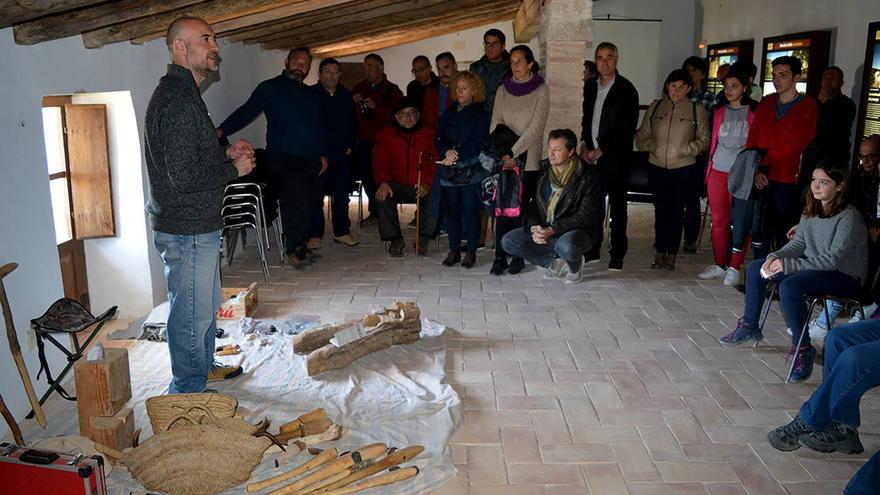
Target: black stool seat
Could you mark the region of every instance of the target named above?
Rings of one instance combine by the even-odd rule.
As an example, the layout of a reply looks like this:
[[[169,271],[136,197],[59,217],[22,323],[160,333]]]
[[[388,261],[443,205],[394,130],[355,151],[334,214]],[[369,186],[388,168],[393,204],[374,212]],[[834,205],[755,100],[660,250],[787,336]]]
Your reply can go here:
[[[44,369],[50,386],[40,399],[40,404],[44,404],[53,391],[57,391],[60,396],[68,400],[76,400],[61,386],[61,382],[77,360],[81,358],[85,350],[106,322],[110,320],[117,312],[117,306],[112,307],[97,317],[93,315],[77,301],[67,298],[61,298],[54,302],[42,316],[31,320],[31,327],[35,333],[40,363],[40,369],[37,375],[38,381]],[[48,340],[66,356],[68,363],[56,379],[51,374],[45,354],[45,345],[44,338]],[[71,350],[59,342],[52,334],[65,333],[69,335]],[[86,330],[92,327],[85,341],[80,343],[78,333]],[[32,410],[28,417],[34,416]]]

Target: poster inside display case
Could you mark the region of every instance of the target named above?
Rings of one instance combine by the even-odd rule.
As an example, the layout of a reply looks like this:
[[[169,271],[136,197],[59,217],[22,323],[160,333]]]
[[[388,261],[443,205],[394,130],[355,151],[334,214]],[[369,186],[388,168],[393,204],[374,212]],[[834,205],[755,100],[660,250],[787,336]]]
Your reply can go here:
[[[880,134],[880,20],[869,25],[861,97],[859,103],[859,117],[857,121],[857,130],[856,149],[863,138],[875,134]]]
[[[723,90],[723,81],[717,80],[717,73],[719,68],[726,64],[732,64],[739,60],[747,60],[751,61],[753,57],[754,45],[754,40],[743,40],[739,41],[708,45],[707,58],[709,68],[708,81],[708,87],[711,92],[718,94]]]
[[[794,56],[802,61],[802,76],[796,87],[799,92],[816,96],[821,86],[822,72],[828,67],[831,31],[813,31],[802,33],[764,38],[761,70],[761,85],[764,95],[774,93],[775,89],[772,82],[772,60],[782,56]]]

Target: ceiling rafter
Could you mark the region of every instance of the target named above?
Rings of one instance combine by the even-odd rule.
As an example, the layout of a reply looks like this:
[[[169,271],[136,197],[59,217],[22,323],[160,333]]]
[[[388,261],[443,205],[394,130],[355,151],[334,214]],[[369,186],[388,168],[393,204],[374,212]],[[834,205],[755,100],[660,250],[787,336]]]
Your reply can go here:
[[[19,23],[60,12],[71,10],[88,6],[99,2],[95,0],[66,0],[42,1],[2,0],[0,3],[0,28],[5,28],[17,23]]]

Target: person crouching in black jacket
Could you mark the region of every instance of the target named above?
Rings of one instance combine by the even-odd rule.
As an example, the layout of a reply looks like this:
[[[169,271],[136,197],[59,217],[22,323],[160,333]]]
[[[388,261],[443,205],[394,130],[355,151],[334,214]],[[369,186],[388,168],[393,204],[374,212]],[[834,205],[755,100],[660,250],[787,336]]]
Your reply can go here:
[[[557,129],[550,132],[548,142],[548,162],[542,162],[543,173],[538,180],[535,197],[528,206],[527,219],[523,228],[514,230],[504,235],[502,242],[504,250],[514,256],[519,256],[542,268],[548,278],[559,277],[570,283],[579,283],[582,278],[584,253],[590,250],[601,237],[600,186],[600,174],[597,166],[589,165],[576,155],[577,137],[571,129]]]

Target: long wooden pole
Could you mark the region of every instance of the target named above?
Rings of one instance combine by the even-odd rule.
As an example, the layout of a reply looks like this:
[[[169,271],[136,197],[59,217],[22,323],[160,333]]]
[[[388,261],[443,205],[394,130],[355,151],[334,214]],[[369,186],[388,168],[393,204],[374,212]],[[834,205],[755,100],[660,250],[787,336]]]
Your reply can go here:
[[[366,489],[390,484],[410,479],[416,476],[419,471],[418,467],[414,466],[409,467],[393,471],[371,478],[369,478],[362,482],[333,490],[320,493],[323,495],[346,495],[358,492]]]
[[[25,443],[21,431],[16,421],[6,405],[1,394],[0,396],[0,412],[7,423],[13,435],[14,440],[18,446],[23,446]]]
[[[47,421],[33,387],[26,365],[22,356],[4,284],[2,280],[9,274],[17,268],[18,264],[13,262],[0,267],[0,304],[2,308],[11,353],[18,369],[21,378],[23,382],[26,393],[39,423],[44,429],[47,425]]]

